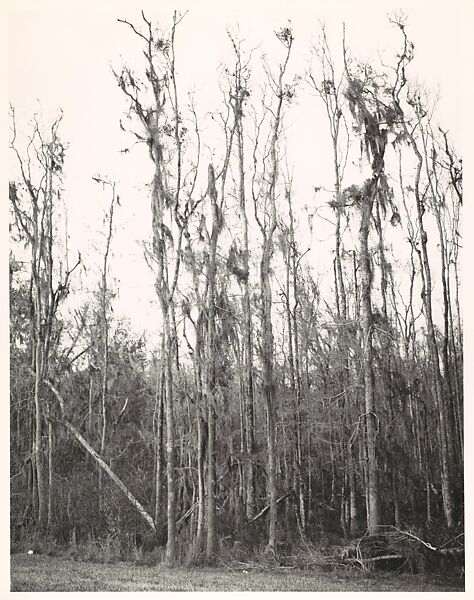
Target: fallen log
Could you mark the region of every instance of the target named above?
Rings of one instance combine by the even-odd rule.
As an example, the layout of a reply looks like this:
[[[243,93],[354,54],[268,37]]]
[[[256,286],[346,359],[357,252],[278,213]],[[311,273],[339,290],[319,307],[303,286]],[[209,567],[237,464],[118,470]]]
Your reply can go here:
[[[392,555],[387,555],[371,557],[367,558],[358,558],[356,557],[339,559],[344,563],[349,563],[353,562],[366,563],[374,562],[382,560],[401,559],[405,559],[404,555],[396,554],[390,554]]]

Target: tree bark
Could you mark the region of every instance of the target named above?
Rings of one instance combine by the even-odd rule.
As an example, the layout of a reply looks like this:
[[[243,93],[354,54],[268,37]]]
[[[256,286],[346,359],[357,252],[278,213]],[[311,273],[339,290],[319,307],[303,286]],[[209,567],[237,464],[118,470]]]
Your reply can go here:
[[[53,520],[53,490],[54,459],[53,436],[53,428],[52,424],[50,420],[48,420],[48,489],[47,517],[47,527],[50,531],[52,526]]]
[[[254,203],[255,215],[262,234],[262,255],[260,263],[261,349],[263,389],[266,411],[268,463],[267,470],[267,492],[269,500],[269,533],[267,550],[275,555],[276,549],[277,516],[276,457],[275,439],[276,415],[276,384],[274,376],[274,343],[271,312],[272,306],[271,273],[271,260],[273,252],[273,237],[277,224],[276,197],[276,188],[279,166],[277,148],[280,131],[284,95],[283,81],[291,51],[293,36],[288,28],[286,38],[280,38],[287,50],[285,61],[280,67],[278,80],[273,82],[276,87],[276,95],[277,99],[275,108],[272,112],[273,117],[269,150],[270,164],[268,175],[268,187],[265,193],[265,214],[262,222],[257,215],[257,201],[254,196]]]
[[[40,395],[40,386],[42,365],[40,336],[41,322],[39,291],[39,282],[36,291],[37,296],[36,307],[36,327],[37,332],[36,337],[35,360],[35,382],[34,391],[35,413],[35,430],[34,453],[34,459],[36,475],[36,484],[38,511],[38,523],[41,530],[46,523],[46,515],[47,507],[45,499],[44,480],[44,474],[42,456],[42,411]]]
[[[108,263],[113,231],[113,218],[116,199],[114,182],[112,185],[112,194],[109,211],[107,217],[108,223],[108,227],[105,250],[103,258],[100,297],[101,325],[101,335],[103,347],[102,359],[101,402],[101,430],[100,455],[104,457],[107,433],[107,405],[108,381],[109,359],[109,334],[108,311],[108,282],[107,278],[108,270]],[[99,470],[98,490],[99,508],[101,512],[103,508],[102,470]]]
[[[364,382],[365,418],[367,441],[367,451],[368,463],[367,467],[368,485],[368,530],[370,535],[375,535],[378,531],[380,523],[379,491],[378,482],[378,464],[376,450],[376,440],[378,427],[375,403],[375,389],[372,363],[373,359],[372,348],[373,323],[371,298],[372,278],[371,262],[368,244],[368,239],[373,200],[365,197],[361,209],[361,220],[359,232],[360,260],[361,320],[363,378]]]
[[[203,548],[204,540],[205,503],[205,464],[207,448],[207,433],[208,429],[205,421],[202,416],[199,416],[197,425],[198,427],[198,513],[197,528],[195,546],[195,555],[198,556],[201,552]]]
[[[267,440],[268,457],[267,490],[269,501],[269,527],[268,550],[274,553],[276,549],[277,498],[276,489],[276,464],[275,441],[275,384],[273,370],[273,336],[271,314],[272,298],[270,282],[270,259],[272,252],[272,236],[265,238],[260,270],[261,299],[262,309],[262,355],[263,395],[265,400],[266,410]]]
[[[215,493],[216,467],[215,463],[216,451],[216,413],[215,409],[216,397],[216,293],[217,263],[216,265],[217,244],[221,226],[219,210],[217,202],[218,195],[216,187],[214,168],[209,163],[208,174],[208,194],[211,200],[212,220],[212,226],[208,259],[207,278],[207,298],[206,359],[205,390],[207,406],[208,446],[207,497],[207,537],[206,556],[208,560],[213,560],[217,547]]]
[[[166,465],[167,487],[167,529],[168,535],[166,553],[166,560],[168,564],[174,563],[176,555],[176,520],[175,516],[176,506],[175,460],[175,435],[172,364],[173,362],[173,341],[171,338],[171,331],[169,319],[169,313],[162,301],[162,314],[164,314],[164,340],[166,351],[165,361],[166,375],[166,400],[165,404],[166,424]]]
[[[164,358],[163,345],[162,348],[162,354],[160,360],[160,364],[157,375],[156,392],[155,423],[156,430],[155,435],[155,523],[159,523],[163,512],[163,458],[163,429],[164,421],[163,398],[165,393],[164,388],[164,384],[165,380],[163,362]]]
[[[249,245],[248,222],[246,207],[244,172],[244,139],[242,119],[243,101],[243,87],[240,60],[240,55],[238,61],[238,81],[236,88],[235,120],[236,124],[239,173],[239,204],[240,216],[243,232],[243,294],[242,301],[244,353],[244,375],[245,439],[247,458],[245,465],[246,479],[246,513],[247,519],[252,518],[255,508],[255,492],[254,469],[252,457],[254,450],[254,393],[253,370],[252,312],[251,311],[249,285]]]

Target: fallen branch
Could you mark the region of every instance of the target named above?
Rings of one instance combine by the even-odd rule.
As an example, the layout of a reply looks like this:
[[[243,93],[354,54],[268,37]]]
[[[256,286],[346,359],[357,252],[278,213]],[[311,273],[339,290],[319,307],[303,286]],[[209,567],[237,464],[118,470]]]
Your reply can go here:
[[[51,389],[59,404],[62,416],[62,422],[66,428],[75,438],[79,443],[95,460],[101,469],[103,469],[116,485],[123,493],[147,523],[156,535],[156,527],[152,517],[141,504],[133,495],[122,481],[110,468],[102,458],[90,445],[83,437],[74,425],[66,418],[65,414],[64,401],[59,392],[50,381],[44,380],[47,386]]]
[[[427,548],[433,551],[438,551],[438,548],[437,548],[433,546],[428,542],[426,542],[410,532],[401,530],[395,526],[391,525],[385,526],[382,525],[381,527],[386,527],[396,531],[408,537],[417,541],[423,545]]]
[[[270,506],[268,505],[263,509],[254,517],[249,521],[248,521],[247,525],[250,525],[263,516],[269,511]],[[278,499],[277,499],[276,503],[277,505],[292,495],[294,492],[292,489],[290,492],[283,496]]]
[[[127,407],[128,403],[128,396],[125,400],[125,402],[118,416],[113,425],[114,429],[114,433],[115,432],[119,422],[123,415]]]
[[[460,538],[464,536],[464,532],[463,532],[451,539],[446,542],[439,547],[439,551],[440,551],[453,542]],[[460,550],[464,550],[464,548],[460,548]]]
[[[347,558],[339,559],[344,563],[359,562],[364,563],[368,563],[383,560],[400,559],[404,559],[405,557],[399,554],[394,554],[390,555],[386,555],[366,558]]]
[[[198,501],[195,501],[193,505],[184,513],[176,523],[177,526],[181,526],[180,525],[194,510],[198,504]]]
[[[463,547],[460,547],[456,548],[441,548],[437,550],[441,554],[461,554],[465,552],[465,548]]]

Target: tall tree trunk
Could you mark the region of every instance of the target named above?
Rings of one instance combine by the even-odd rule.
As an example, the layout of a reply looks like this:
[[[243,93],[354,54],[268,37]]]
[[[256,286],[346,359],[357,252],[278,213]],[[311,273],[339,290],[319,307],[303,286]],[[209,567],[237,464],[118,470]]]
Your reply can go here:
[[[89,439],[92,439],[92,417],[93,395],[93,377],[92,368],[89,360],[89,379],[88,402],[88,416],[87,421],[88,425],[87,430]]]
[[[274,554],[276,550],[277,516],[276,455],[275,443],[277,414],[276,403],[276,384],[274,376],[274,344],[272,322],[271,260],[273,252],[273,237],[277,224],[276,195],[276,189],[279,167],[277,148],[281,125],[283,101],[285,97],[283,82],[291,51],[293,40],[292,32],[286,28],[284,36],[278,37],[287,49],[285,60],[279,69],[278,80],[272,83],[276,86],[276,105],[272,113],[271,139],[269,148],[270,164],[268,175],[268,187],[264,194],[265,203],[263,221],[258,218],[257,211],[257,200],[254,195],[254,203],[255,215],[262,234],[262,255],[260,263],[261,338],[261,350],[263,389],[266,411],[268,462],[267,471],[267,492],[269,500],[269,524],[268,551]]]
[[[255,511],[255,488],[253,459],[254,445],[254,398],[252,320],[249,285],[249,245],[248,222],[246,207],[244,172],[244,142],[242,118],[243,90],[240,78],[237,85],[235,112],[238,154],[239,176],[239,204],[240,216],[243,232],[243,292],[242,303],[243,321],[244,359],[245,363],[244,370],[244,393],[246,445],[247,460],[245,464],[246,482],[246,496],[245,503],[247,520],[252,519]]]
[[[428,133],[422,126],[421,133],[423,146],[425,170],[432,197],[432,206],[438,229],[440,257],[441,276],[443,299],[443,318],[444,332],[441,350],[441,359],[443,382],[443,394],[446,411],[446,424],[447,438],[453,441],[448,447],[449,461],[455,465],[460,457],[459,438],[455,424],[455,399],[449,359],[449,344],[451,335],[449,323],[450,300],[449,291],[449,260],[447,256],[445,231],[443,226],[442,215],[447,200],[445,195],[439,189],[438,161],[436,149],[432,146],[430,158],[428,155],[427,140]]]
[[[165,356],[166,382],[165,410],[166,420],[166,465],[167,487],[167,535],[166,562],[170,564],[174,563],[176,556],[176,520],[175,516],[176,506],[175,458],[175,434],[174,411],[173,384],[173,374],[172,367],[174,352],[173,344],[174,342],[171,336],[171,328],[168,307],[162,301],[162,314],[164,314],[164,341],[166,352]]]
[[[164,349],[162,344],[162,351],[157,375],[155,407],[155,499],[155,505],[154,516],[156,525],[162,521],[163,506],[163,445],[164,407],[164,400],[165,392],[164,387],[165,381],[164,364]]]
[[[216,395],[216,295],[216,284],[217,270],[216,259],[218,238],[221,226],[221,218],[217,201],[218,194],[216,187],[214,169],[210,163],[208,171],[208,193],[211,201],[212,217],[212,227],[208,260],[207,281],[208,291],[206,311],[207,315],[206,342],[206,368],[205,379],[206,385],[205,389],[207,405],[208,439],[207,506],[207,539],[206,556],[208,560],[212,560],[216,554],[217,545],[215,499],[216,469],[215,463],[216,451],[216,413],[215,409]]]
[[[203,417],[199,415],[197,424],[198,428],[198,516],[195,549],[195,556],[199,556],[203,548],[204,542],[205,501],[205,464],[207,448],[208,431],[207,424]]]
[[[286,264],[286,277],[285,304],[288,333],[288,359],[290,374],[290,387],[293,399],[293,417],[294,425],[293,429],[295,446],[294,450],[295,490],[297,494],[298,516],[302,533],[304,533],[305,525],[305,515],[304,492],[302,472],[302,435],[301,412],[301,387],[300,364],[300,348],[298,330],[298,309],[299,305],[298,274],[299,262],[297,244],[295,239],[294,220],[291,193],[289,187],[286,191],[286,197],[288,205],[289,222],[287,234],[287,243],[285,260]],[[290,304],[293,298],[293,305]]]
[[[372,347],[373,323],[371,298],[372,278],[372,272],[370,254],[368,244],[368,239],[373,202],[372,198],[365,196],[360,209],[361,219],[359,232],[360,254],[360,272],[361,308],[362,360],[364,387],[366,437],[367,449],[367,480],[368,528],[369,534],[373,535],[377,533],[381,524],[380,517],[378,474],[378,465],[376,449],[376,441],[378,425],[376,413]]]
[[[46,525],[47,507],[45,496],[45,488],[44,473],[42,455],[42,405],[40,394],[40,383],[42,375],[41,336],[41,313],[40,284],[38,280],[35,285],[36,300],[35,305],[36,329],[35,341],[36,345],[35,352],[35,382],[34,387],[35,421],[34,458],[36,477],[36,488],[38,511],[38,524],[41,530]]]
[[[207,484],[207,534],[206,557],[210,562],[214,559],[217,549],[216,512],[215,496],[216,482],[216,414],[213,404],[209,402],[207,415],[208,423],[208,461]]]
[[[263,392],[266,408],[268,463],[267,490],[269,501],[269,527],[268,550],[274,553],[276,549],[277,498],[276,481],[275,421],[275,384],[273,370],[273,334],[271,316],[272,296],[270,282],[270,259],[272,251],[272,240],[265,238],[261,266],[260,283],[261,287],[262,319],[262,362]]]
[[[381,513],[378,476],[377,438],[379,424],[376,409],[372,343],[374,321],[372,311],[372,267],[369,246],[369,234],[374,203],[390,202],[391,195],[384,172],[384,159],[387,140],[387,129],[381,104],[377,97],[370,99],[361,92],[359,82],[353,79],[349,71],[346,58],[346,50],[344,41],[344,63],[349,85],[346,93],[351,112],[362,132],[362,144],[371,160],[372,175],[354,195],[354,199],[360,214],[359,240],[360,252],[360,278],[362,367],[364,384],[365,421],[367,462],[367,522],[369,534],[377,534],[381,524]],[[386,311],[386,272],[382,271],[382,286]],[[376,90],[379,84],[374,84]]]
[[[382,357],[381,362],[384,376],[381,382],[383,388],[382,395],[388,398],[388,404],[390,419],[390,423],[395,424],[395,419],[393,405],[392,361],[393,350],[391,342],[392,338],[390,330],[388,307],[389,264],[386,258],[385,252],[380,203],[377,201],[375,213],[375,226],[378,238],[378,253],[380,261],[380,289],[382,300],[383,331],[380,331],[380,342],[382,350]],[[392,496],[394,507],[394,518],[399,524],[399,510],[398,487],[396,484],[396,470],[391,462],[390,466],[392,479]],[[391,433],[387,440],[387,444],[391,449],[394,435]]]
[[[53,481],[54,465],[53,460],[54,456],[53,437],[53,429],[52,422],[48,419],[48,488],[47,518],[47,527],[49,531],[51,531],[53,520]]]
[[[108,227],[105,251],[104,251],[101,282],[100,311],[101,311],[101,339],[103,346],[102,360],[101,401],[101,430],[100,455],[103,457],[105,453],[106,440],[107,434],[107,405],[108,383],[109,357],[109,349],[108,296],[108,266],[109,256],[113,232],[113,218],[116,199],[114,182],[112,185],[112,193],[109,211],[107,215]],[[103,480],[102,482],[103,471],[99,469],[98,491],[99,503],[99,511],[103,510]]]
[[[157,36],[156,30],[142,12],[142,18],[146,26],[146,35],[138,32],[133,24],[125,20],[120,21],[129,26],[144,44],[145,71],[153,96],[152,108],[143,105],[131,72],[127,67],[121,75],[116,75],[118,85],[129,99],[133,98],[132,109],[144,128],[154,169],[151,199],[153,250],[156,272],[155,286],[160,305],[165,353],[165,397],[167,508],[168,536],[166,555],[166,562],[171,565],[176,559],[176,525],[175,434],[173,386],[173,367],[179,369],[173,299],[178,282],[182,255],[181,250],[185,230],[196,203],[192,201],[194,185],[185,199],[182,194],[183,180],[182,168],[183,156],[183,139],[182,122],[176,77],[175,32],[180,19],[175,10],[166,53],[161,52],[163,40]],[[175,267],[171,270],[168,250],[172,244],[175,257]],[[164,108],[167,97],[169,110]],[[168,133],[163,133],[165,122]],[[172,230],[177,234],[175,239]]]

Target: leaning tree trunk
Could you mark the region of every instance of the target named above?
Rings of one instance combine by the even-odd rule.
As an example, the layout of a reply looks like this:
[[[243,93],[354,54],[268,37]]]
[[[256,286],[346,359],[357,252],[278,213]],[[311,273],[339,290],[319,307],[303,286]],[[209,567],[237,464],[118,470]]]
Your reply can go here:
[[[106,473],[127,498],[139,513],[153,532],[156,533],[155,525],[152,517],[141,504],[133,495],[119,477],[114,473],[103,459],[82,436],[78,430],[65,416],[65,404],[63,398],[55,386],[45,379],[44,383],[50,388],[57,400],[60,407],[62,418],[62,422],[66,428],[74,437],[77,441],[97,463],[100,468]]]

